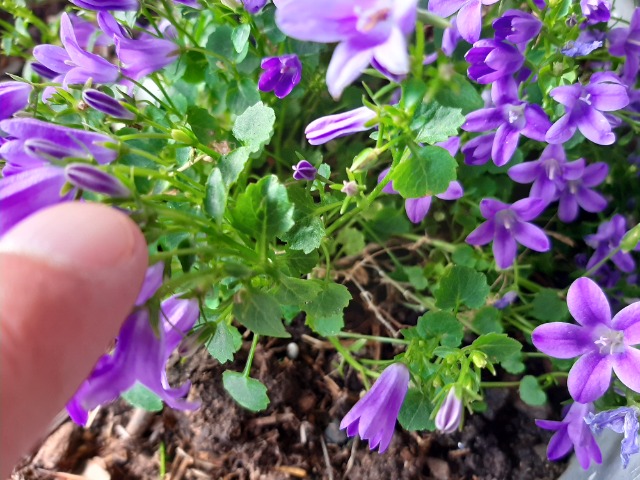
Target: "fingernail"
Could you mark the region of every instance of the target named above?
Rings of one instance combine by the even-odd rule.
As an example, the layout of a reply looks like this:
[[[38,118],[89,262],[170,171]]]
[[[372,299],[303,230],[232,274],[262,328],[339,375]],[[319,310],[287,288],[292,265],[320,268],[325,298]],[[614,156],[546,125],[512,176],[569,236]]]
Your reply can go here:
[[[0,253],[10,253],[34,257],[56,266],[73,267],[94,269],[116,266],[131,259],[134,253],[137,239],[140,235],[135,224],[122,213],[104,205],[78,202],[69,202],[42,210],[29,217],[8,232],[0,241]]]

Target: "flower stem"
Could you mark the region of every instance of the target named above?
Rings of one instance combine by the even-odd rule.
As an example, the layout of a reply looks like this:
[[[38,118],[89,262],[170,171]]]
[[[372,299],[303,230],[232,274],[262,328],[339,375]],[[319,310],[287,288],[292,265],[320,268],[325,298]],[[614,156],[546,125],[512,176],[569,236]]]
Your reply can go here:
[[[243,376],[248,379],[250,371],[255,353],[259,338],[259,335],[254,333],[250,350],[248,358],[243,371]]]
[[[366,389],[369,390],[370,386],[369,382],[367,378],[367,369],[356,360],[351,354],[340,342],[335,336],[326,337],[334,347],[340,354],[348,364],[352,366],[355,370],[361,374],[362,380],[364,384]]]

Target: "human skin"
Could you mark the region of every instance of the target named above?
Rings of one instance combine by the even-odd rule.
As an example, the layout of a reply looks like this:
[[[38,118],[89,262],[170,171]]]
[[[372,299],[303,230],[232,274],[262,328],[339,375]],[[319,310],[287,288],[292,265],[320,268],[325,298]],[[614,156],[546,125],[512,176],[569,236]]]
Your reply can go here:
[[[142,283],[148,262],[146,242],[138,227],[125,215],[112,208],[97,204],[71,202],[45,209],[29,217],[7,233],[0,241],[0,478],[7,478],[16,462],[46,432],[49,422],[62,409],[116,335],[121,324],[131,309]]]

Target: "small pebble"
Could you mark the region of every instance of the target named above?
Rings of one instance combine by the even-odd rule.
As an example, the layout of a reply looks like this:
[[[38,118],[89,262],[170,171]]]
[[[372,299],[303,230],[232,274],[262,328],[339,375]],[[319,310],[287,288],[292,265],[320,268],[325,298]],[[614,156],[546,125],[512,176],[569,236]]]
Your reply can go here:
[[[329,424],[325,430],[324,435],[327,443],[341,445],[346,443],[348,437],[345,431],[339,429],[339,425],[337,421],[334,421]]]
[[[291,342],[286,346],[287,355],[290,359],[295,360],[299,355],[299,347],[296,343],[292,342]]]

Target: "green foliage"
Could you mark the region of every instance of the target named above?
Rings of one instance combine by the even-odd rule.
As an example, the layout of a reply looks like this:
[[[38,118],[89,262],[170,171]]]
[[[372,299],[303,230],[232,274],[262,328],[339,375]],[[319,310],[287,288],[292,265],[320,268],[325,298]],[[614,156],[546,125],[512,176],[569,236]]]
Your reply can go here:
[[[207,342],[206,347],[209,353],[221,363],[223,364],[232,360],[235,353],[240,349],[242,342],[242,337],[237,328],[224,322],[217,323],[215,333],[211,339]]]
[[[234,304],[233,308],[233,312],[238,321],[256,334],[278,337],[290,337],[290,335],[285,329],[282,323],[282,314],[279,303],[271,294],[253,290],[245,290],[240,295],[239,302]]]
[[[490,289],[487,283],[485,275],[468,267],[460,266],[454,266],[449,268],[441,280],[437,291],[435,294],[436,304],[439,308],[448,309],[458,309],[461,305],[465,305],[470,308],[478,308],[484,305]]]
[[[438,338],[442,346],[449,347],[458,347],[462,341],[463,333],[463,325],[449,312],[439,311],[441,312],[429,312],[425,314],[418,319],[417,330],[422,337],[426,339],[433,338]]]
[[[472,343],[471,348],[482,352],[486,354],[490,362],[495,363],[501,363],[513,361],[514,357],[518,357],[523,346],[516,340],[509,337],[505,334],[490,333],[479,337]]]
[[[473,323],[474,328],[478,331],[479,334],[496,333],[503,333],[504,330],[500,320],[501,315],[500,311],[493,307],[484,307],[477,311]]]
[[[532,304],[533,308],[530,314],[535,318],[544,322],[556,322],[565,320],[568,316],[568,310],[565,302],[558,297],[557,291],[548,289],[542,289],[536,296]]]
[[[238,404],[247,409],[254,412],[265,410],[269,404],[269,400],[266,387],[259,381],[255,379],[247,377],[240,373],[228,370],[223,373],[223,385],[226,390]]]
[[[207,180],[206,187],[206,193],[204,205],[205,210],[216,222],[221,223],[226,210],[227,194],[227,188],[224,183],[220,169],[216,167],[211,172]]]
[[[408,158],[402,162],[390,172],[394,187],[404,198],[418,198],[428,195],[432,195],[444,192],[452,181],[456,179],[456,171],[457,163],[445,149],[435,146],[426,146],[424,147],[416,148]]]
[[[216,123],[215,119],[208,113],[208,111],[202,108],[194,106],[190,106],[187,110],[187,120],[195,136],[202,144],[207,145],[215,139],[215,132],[214,127]]]
[[[270,139],[273,132],[275,120],[275,113],[273,109],[264,105],[261,101],[245,110],[236,120],[233,127],[233,135],[253,152],[259,151]]]
[[[160,412],[163,408],[163,402],[158,396],[143,385],[137,382],[136,384],[120,396],[126,401],[134,407],[153,412]]]
[[[432,406],[428,396],[418,389],[411,387],[408,391],[399,413],[398,420],[404,429],[410,431],[435,430],[435,426],[434,421],[430,418]]]
[[[449,137],[457,135],[459,127],[464,123],[465,118],[460,109],[441,105],[436,101],[422,104],[417,111],[414,119],[411,124],[411,129],[416,133],[415,142],[434,144],[440,142],[446,141]]]
[[[347,288],[343,285],[331,282],[318,282],[321,286],[321,290],[316,297],[307,303],[304,309],[309,315],[319,318],[325,318],[340,314],[349,303],[351,296]]]
[[[537,380],[534,376],[526,375],[521,379],[520,384],[519,391],[521,399],[526,403],[533,406],[538,406],[546,404],[547,398],[546,393],[541,389]]]

